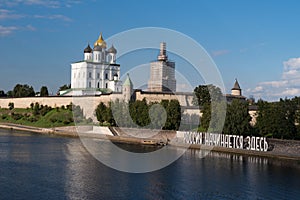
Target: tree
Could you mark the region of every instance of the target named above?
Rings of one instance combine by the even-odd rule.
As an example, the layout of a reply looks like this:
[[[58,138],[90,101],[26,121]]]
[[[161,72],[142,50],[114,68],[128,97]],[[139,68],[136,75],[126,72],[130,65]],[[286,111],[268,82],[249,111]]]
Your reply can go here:
[[[9,102],[9,105],[8,103],[9,110],[15,109],[14,108],[14,103],[13,102]]]
[[[203,106],[208,103],[210,103],[213,101],[221,101],[223,96],[220,88],[211,84],[208,85],[201,85],[197,86],[194,90],[194,95],[192,103],[197,106]]]
[[[12,92],[11,90],[7,92],[7,97],[12,98],[13,96],[13,90]]]
[[[129,110],[130,114],[132,120],[137,126],[144,127],[150,124],[149,109],[149,107],[147,103],[145,97],[142,101],[138,100],[133,102],[130,102],[129,106]]]
[[[251,117],[249,114],[248,108],[248,104],[249,103],[240,101],[241,100],[234,99],[227,107],[227,109],[224,127],[223,131],[225,134],[242,135],[249,135],[251,127],[250,125]]]
[[[119,126],[120,127],[132,127],[133,125],[133,123],[130,116],[129,107],[128,103],[124,101],[120,101],[119,99],[114,100],[116,101],[110,103],[111,113],[113,114],[113,118],[115,125]]]
[[[28,97],[35,96],[35,93],[33,87],[26,84],[22,85],[21,84],[17,84],[14,88],[12,93],[13,97]]]
[[[67,84],[60,86],[58,92],[59,93],[61,91],[66,90],[71,88],[71,84],[67,85]]]
[[[151,123],[150,126],[151,124],[150,128],[155,129],[162,129],[165,123],[167,118],[167,114],[165,109],[161,104],[155,103],[151,103],[149,106],[149,115]]]
[[[202,108],[202,115],[200,119],[200,124],[199,131],[204,132],[211,132],[220,133],[223,131],[224,119],[224,118],[226,114],[226,109],[227,103],[222,101],[221,102],[205,103]]]
[[[107,120],[107,106],[102,102],[97,106],[96,111],[96,115],[97,119],[101,124]]]
[[[7,96],[3,90],[0,90],[0,97],[6,97]]]
[[[40,109],[40,106],[38,102],[36,102],[33,107],[33,115],[36,116],[40,114],[40,111],[39,113]]]
[[[167,117],[165,125],[163,128],[163,129],[170,130],[178,130],[180,126],[181,118],[181,109],[180,104],[178,100],[171,100],[168,105],[166,109],[167,115]]]
[[[85,119],[83,112],[83,108],[82,110],[81,107],[78,105],[73,105],[72,112],[73,112],[73,116],[74,120],[72,120],[76,123],[79,123],[84,121]]]
[[[294,102],[288,99],[284,100],[280,99],[280,102],[271,102],[271,103],[259,100],[258,105],[258,109],[259,107],[258,113],[257,122],[255,126],[257,129],[259,134],[263,136],[272,136],[276,138],[294,139],[296,136],[295,114],[296,106]]]
[[[42,97],[49,96],[48,89],[46,86],[42,86],[40,90],[40,96]]]
[[[295,114],[294,116],[295,120],[295,124],[296,130],[295,139],[298,139],[299,141],[300,137],[300,97],[295,97],[292,99],[290,100],[294,103],[295,109]]]

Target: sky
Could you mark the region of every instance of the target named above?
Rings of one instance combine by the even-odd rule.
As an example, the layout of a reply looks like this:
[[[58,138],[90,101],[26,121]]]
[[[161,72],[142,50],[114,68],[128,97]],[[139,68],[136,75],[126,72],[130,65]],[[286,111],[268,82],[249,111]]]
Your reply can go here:
[[[190,37],[201,45],[208,53],[215,63],[222,77],[227,93],[231,91],[236,77],[239,82],[244,96],[248,97],[252,95],[257,99],[272,101],[287,97],[300,96],[300,22],[299,1],[246,0],[242,1],[236,0],[219,1],[209,0],[181,1],[177,0],[163,1],[159,0],[145,1],[118,1],[74,0],[0,0],[0,89],[5,91],[12,90],[17,83],[32,85],[37,92],[45,84],[51,93],[55,94],[61,85],[70,83],[70,63],[82,60],[83,50],[89,42],[92,45],[102,31],[104,39],[133,28],[152,27],[159,27],[178,31]],[[120,59],[121,73],[127,73],[122,70],[122,66],[127,69],[134,64],[127,61],[123,64]],[[175,67],[179,69],[185,67],[183,61]],[[154,58],[148,61],[154,60],[157,54],[152,52]],[[117,49],[119,44],[114,44]],[[143,58],[148,59],[152,56]]]

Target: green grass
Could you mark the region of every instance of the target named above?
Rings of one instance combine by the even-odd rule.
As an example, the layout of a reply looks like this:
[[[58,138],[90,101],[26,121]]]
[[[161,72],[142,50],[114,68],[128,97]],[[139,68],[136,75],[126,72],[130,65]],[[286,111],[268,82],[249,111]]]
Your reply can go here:
[[[28,109],[16,108],[12,109],[12,110],[1,108],[0,111],[0,122],[11,123],[26,125],[31,126],[49,128],[49,127],[68,126],[74,125],[73,114],[71,110],[59,108],[53,108],[48,111],[43,115],[39,113],[39,114],[34,115],[34,113],[33,109],[29,108]]]

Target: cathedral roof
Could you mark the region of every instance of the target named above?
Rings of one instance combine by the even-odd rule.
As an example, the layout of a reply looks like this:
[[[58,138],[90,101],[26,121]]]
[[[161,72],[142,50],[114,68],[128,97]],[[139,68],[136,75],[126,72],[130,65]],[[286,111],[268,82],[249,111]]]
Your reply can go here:
[[[102,51],[102,48],[99,46],[94,46],[94,51]]]
[[[102,35],[102,33],[101,33],[98,39],[94,44],[94,47],[99,46],[102,48],[106,48],[106,43],[103,38]]]
[[[236,78],[233,88],[231,89],[234,90],[241,90],[240,86]]]
[[[127,72],[127,77],[125,81],[124,82],[123,86],[132,86],[133,85],[128,73]]]
[[[84,50],[84,53],[91,53],[92,51],[92,50],[89,44],[88,45]]]
[[[112,53],[116,54],[117,52],[117,51],[113,45],[108,49],[108,53]]]

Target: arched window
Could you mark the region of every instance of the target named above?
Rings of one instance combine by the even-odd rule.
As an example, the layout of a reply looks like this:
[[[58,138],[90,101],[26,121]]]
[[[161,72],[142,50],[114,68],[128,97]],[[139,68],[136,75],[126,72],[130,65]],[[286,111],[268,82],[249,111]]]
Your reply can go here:
[[[91,82],[89,82],[89,88],[91,88]]]
[[[97,84],[97,88],[100,88],[100,83],[98,82]]]
[[[108,88],[108,83],[106,83],[106,88]]]

